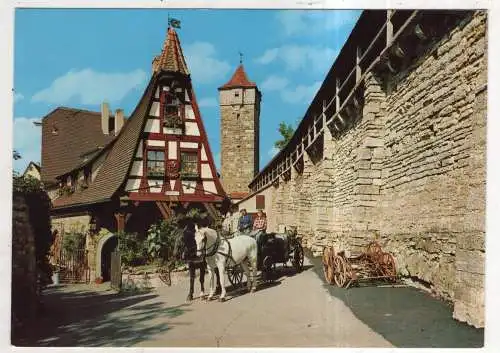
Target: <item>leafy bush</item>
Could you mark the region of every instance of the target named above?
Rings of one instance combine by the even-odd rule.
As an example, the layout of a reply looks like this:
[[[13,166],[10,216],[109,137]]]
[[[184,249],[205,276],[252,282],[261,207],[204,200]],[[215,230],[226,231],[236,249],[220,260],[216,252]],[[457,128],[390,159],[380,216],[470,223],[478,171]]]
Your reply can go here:
[[[183,229],[188,222],[193,222],[200,223],[208,220],[207,215],[194,207],[185,214],[179,214],[167,220],[163,220],[157,223],[152,225],[148,231],[148,235],[145,243],[147,252],[151,259],[166,262],[171,261],[178,262],[181,256],[183,249]]]
[[[144,247],[144,242],[138,237],[137,233],[127,233],[122,231],[117,233],[118,240],[119,244],[119,248],[123,264],[127,266],[136,266],[145,264],[147,261],[147,253]]]
[[[50,198],[43,188],[43,184],[37,179],[30,176],[23,177],[14,172],[13,179],[13,191],[14,195],[22,195],[25,199],[29,209],[29,217],[31,225],[35,234],[35,249],[37,270],[40,276],[41,281],[40,283],[42,288],[47,284],[51,283],[50,277],[52,274],[52,268],[49,263],[49,253],[52,242],[51,223],[50,215],[51,203]]]
[[[149,229],[145,244],[146,251],[152,260],[168,261],[173,258],[175,245],[177,237],[182,236],[177,223],[177,219],[172,218],[167,220],[163,220],[156,224],[153,224]]]

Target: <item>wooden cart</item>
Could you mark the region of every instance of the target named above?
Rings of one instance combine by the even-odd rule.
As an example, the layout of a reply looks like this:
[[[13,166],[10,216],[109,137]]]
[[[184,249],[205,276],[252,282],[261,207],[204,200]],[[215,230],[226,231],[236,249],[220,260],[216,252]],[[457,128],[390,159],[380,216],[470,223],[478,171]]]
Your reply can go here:
[[[362,254],[347,257],[344,250],[336,253],[333,247],[328,247],[323,250],[323,267],[325,278],[328,283],[347,288],[354,283],[358,283],[361,281],[380,280],[395,281],[397,277],[395,262],[393,256],[387,252],[383,252],[381,246],[376,242],[371,242]]]

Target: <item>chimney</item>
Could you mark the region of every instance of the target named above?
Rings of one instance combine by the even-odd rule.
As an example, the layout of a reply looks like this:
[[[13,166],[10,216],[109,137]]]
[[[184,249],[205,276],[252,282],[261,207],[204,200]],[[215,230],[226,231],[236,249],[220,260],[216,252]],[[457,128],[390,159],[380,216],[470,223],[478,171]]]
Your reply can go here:
[[[153,74],[158,71],[159,67],[160,56],[158,55],[156,56],[155,56],[152,62],[152,70]]]
[[[104,135],[109,135],[109,122],[110,116],[109,105],[106,101],[101,104],[101,125],[102,131]]]
[[[116,137],[119,133],[124,124],[124,113],[123,109],[116,109],[115,113],[114,126],[114,133]]]

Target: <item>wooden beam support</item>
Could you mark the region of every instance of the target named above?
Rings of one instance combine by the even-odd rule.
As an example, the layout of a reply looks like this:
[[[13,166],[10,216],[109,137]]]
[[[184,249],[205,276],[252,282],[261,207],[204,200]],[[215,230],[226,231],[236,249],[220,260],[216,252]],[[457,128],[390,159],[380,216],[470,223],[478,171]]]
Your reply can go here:
[[[336,113],[340,110],[340,106],[341,104],[339,95],[340,87],[340,83],[338,77],[335,82],[335,95]]]
[[[361,79],[362,73],[360,63],[362,55],[361,54],[361,50],[359,46],[356,49],[356,83],[359,83]]]
[[[393,10],[387,10],[387,14],[386,31],[386,47],[388,47],[391,45],[393,38],[393,25],[391,19]]]

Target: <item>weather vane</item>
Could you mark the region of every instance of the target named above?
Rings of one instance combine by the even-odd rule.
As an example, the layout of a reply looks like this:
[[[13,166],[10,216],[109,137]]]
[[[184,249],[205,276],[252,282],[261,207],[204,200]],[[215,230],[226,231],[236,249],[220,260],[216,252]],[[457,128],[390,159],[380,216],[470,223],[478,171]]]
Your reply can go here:
[[[170,17],[169,14],[167,14],[168,24],[169,27],[176,28],[180,29],[181,27],[181,21],[177,19],[173,18]]]

